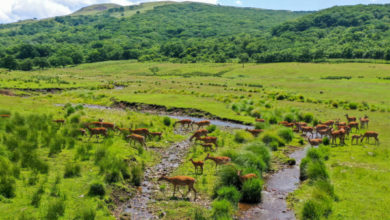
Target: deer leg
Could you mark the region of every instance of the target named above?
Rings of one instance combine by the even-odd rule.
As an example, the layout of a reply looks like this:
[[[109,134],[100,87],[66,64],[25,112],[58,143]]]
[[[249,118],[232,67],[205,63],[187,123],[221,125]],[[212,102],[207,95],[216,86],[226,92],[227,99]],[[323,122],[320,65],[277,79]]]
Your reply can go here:
[[[174,189],[173,196],[171,197],[175,197],[176,189],[176,185],[174,185]]]

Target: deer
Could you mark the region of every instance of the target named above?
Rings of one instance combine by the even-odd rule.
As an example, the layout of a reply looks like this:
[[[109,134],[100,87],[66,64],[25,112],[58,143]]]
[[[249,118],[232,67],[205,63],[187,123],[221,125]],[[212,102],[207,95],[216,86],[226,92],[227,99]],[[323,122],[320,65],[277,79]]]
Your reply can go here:
[[[135,129],[133,130],[131,129],[129,130],[130,132],[131,133],[144,136],[145,138],[149,136],[150,133],[148,129],[146,128],[137,128],[139,129]]]
[[[199,140],[205,143],[209,143],[214,144],[217,149],[218,146],[217,141],[217,137],[213,137],[207,136],[205,137],[200,137],[195,139],[198,140]]]
[[[192,128],[194,124],[195,125],[199,126],[196,128],[199,129],[203,127],[208,126],[210,125],[210,121],[208,120],[204,120],[202,121],[196,122],[192,122]]]
[[[367,116],[366,116],[362,118],[360,118],[360,125],[361,123],[360,128],[364,129],[362,128],[368,128],[369,120]]]
[[[236,172],[238,173],[237,174],[241,182],[242,183],[243,183],[248,180],[253,178],[257,178],[257,175],[253,173],[247,174],[246,175],[242,175],[242,171],[240,170]]]
[[[282,121],[277,124],[282,125],[289,124],[289,122],[287,121]]]
[[[114,123],[105,122],[101,122],[101,126],[114,131],[115,127]]]
[[[8,114],[0,114],[0,118],[9,118],[11,116]]]
[[[298,129],[298,131],[302,131],[301,130],[302,127],[306,127],[307,125],[307,123],[305,122],[295,122],[294,120],[294,123]]]
[[[129,128],[125,128],[115,127],[115,128],[119,133],[120,134],[126,134],[130,133],[130,129]]]
[[[188,186],[189,189],[186,195],[192,190],[194,191],[195,195],[195,200],[197,192],[194,187],[195,181],[195,179],[191,177],[185,176],[181,176],[167,177],[164,175],[162,175],[158,180],[158,181],[162,181],[163,180],[173,184],[174,188],[173,197],[175,197],[176,190],[177,186]]]
[[[312,139],[308,138],[308,141],[312,147],[315,146],[317,146],[321,144],[322,143],[322,139]]]
[[[371,137],[375,139],[375,143],[378,144],[379,144],[379,138],[378,140],[379,133],[372,131],[368,131],[361,137],[361,141],[360,142],[362,143],[365,137],[367,141],[369,144],[369,140]]]
[[[293,128],[295,124],[293,123],[286,123],[288,124],[283,124],[283,126],[289,128]]]
[[[210,152],[211,150],[212,152],[212,148],[213,144],[209,143],[204,143],[200,145],[204,148],[204,151],[207,151],[208,148]]]
[[[207,156],[204,161],[208,160],[209,159],[214,161],[215,163],[215,165],[216,169],[218,165],[221,165],[229,163],[231,160],[231,158],[223,156],[219,156],[215,157],[209,155],[211,154],[207,154]]]
[[[328,125],[324,124],[321,124],[321,121],[320,124],[318,124],[315,128],[315,129],[318,133],[318,130],[323,130],[328,128]]]
[[[303,127],[301,127],[302,132],[306,134],[306,136],[309,132],[311,135],[312,136],[313,136],[313,132],[314,128],[313,127],[305,126]]]
[[[199,174],[203,174],[203,169],[204,161],[195,161],[192,159],[190,159],[190,160],[194,166],[195,168],[195,172],[196,174],[199,167],[201,169],[201,173]]]
[[[340,125],[339,130],[344,130],[345,132],[346,139],[349,139],[350,131],[351,133],[351,129],[348,125],[346,126],[341,126]]]
[[[333,131],[331,133],[332,144],[337,144],[337,138],[341,139],[340,140],[340,144],[344,144],[345,135],[346,131],[343,129],[339,129],[341,130]]]
[[[321,138],[327,135],[330,136],[330,134],[332,130],[332,128],[330,127],[326,129],[317,130],[317,134],[318,132],[321,136]]]
[[[95,135],[98,140],[99,136],[99,135],[103,135],[103,136],[107,137],[107,129],[103,127],[94,128],[90,128],[87,124],[87,129],[89,130],[90,134],[90,136],[88,140],[90,140],[93,135]]]
[[[263,129],[248,129],[247,127],[246,131],[250,133],[255,137],[256,137],[261,133],[263,132]]]
[[[359,129],[359,123],[357,122],[350,122],[349,121],[348,126],[351,130],[352,132],[352,128],[356,128],[355,129],[357,133]]]
[[[162,138],[162,132],[151,132],[149,133],[150,137],[154,138],[152,137],[158,137],[160,141]]]
[[[255,121],[260,123],[264,123],[265,121],[265,119],[256,118]]]
[[[58,124],[64,124],[65,122],[65,120],[63,119],[57,119],[52,121]]]
[[[338,119],[335,123],[335,124],[339,130],[341,126],[345,126],[348,124],[345,122],[340,122],[340,119]]]
[[[187,124],[187,129],[189,129],[193,122],[192,120],[188,119],[184,119],[182,120],[176,121],[173,126],[175,128],[177,124],[180,124],[182,128],[186,126]]]
[[[191,141],[195,138],[197,139],[203,136],[207,136],[208,132],[209,131],[205,129],[202,129],[198,130],[191,136],[189,140]]]
[[[326,125],[330,127],[334,127],[333,126],[335,122],[334,120],[329,120],[323,123],[320,122],[320,124],[322,124]]]
[[[349,117],[348,114],[345,114],[346,117],[348,122],[355,122],[356,121],[356,117]]]
[[[102,122],[98,121],[96,122],[91,122],[87,125],[92,125],[98,127],[102,127]]]
[[[351,138],[351,145],[353,145],[354,141],[355,140],[356,140],[356,144],[357,146],[360,139],[363,135],[361,134],[359,135],[353,135]]]
[[[131,142],[137,143],[135,142],[137,142],[141,144],[142,146],[146,147],[145,138],[146,137],[136,134],[131,134],[125,137],[128,139],[129,139],[129,143],[131,146]]]

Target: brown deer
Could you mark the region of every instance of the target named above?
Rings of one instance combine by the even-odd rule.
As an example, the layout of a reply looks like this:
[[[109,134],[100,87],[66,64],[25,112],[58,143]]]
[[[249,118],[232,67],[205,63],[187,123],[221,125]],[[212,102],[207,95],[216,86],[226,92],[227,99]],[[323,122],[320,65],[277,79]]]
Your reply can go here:
[[[162,138],[162,132],[150,132],[149,134],[151,138],[158,137],[160,141]]]
[[[214,144],[217,149],[218,146],[217,141],[217,137],[213,137],[207,136],[205,137],[200,137],[195,139],[198,140],[199,140],[205,143],[210,143]]]
[[[195,125],[199,126],[196,128],[199,129],[203,127],[208,126],[210,125],[210,121],[208,120],[202,120],[204,121],[194,122],[192,124],[192,128],[194,124]]]
[[[88,125],[87,128],[89,130],[90,134],[90,136],[88,140],[90,140],[93,135],[95,135],[98,140],[99,136],[99,135],[103,135],[103,136],[107,137],[107,129],[103,127],[94,128],[90,128]]]
[[[346,116],[348,122],[355,122],[356,121],[356,117],[349,117],[347,113],[345,116]]]
[[[106,128],[110,130],[114,130],[115,128],[115,127],[114,123],[105,122],[101,122],[101,126]]]
[[[351,138],[351,145],[355,144],[354,143],[354,140],[356,140],[356,144],[357,146],[360,139],[363,135],[361,134],[359,135],[353,135]]]
[[[8,114],[2,114],[1,113],[0,118],[9,118],[11,116]]]
[[[338,119],[335,123],[335,124],[339,130],[341,126],[347,126],[347,123],[345,122],[340,122],[340,119]]]
[[[199,167],[201,169],[201,173],[199,174],[203,174],[203,168],[204,162],[202,161],[195,161],[192,159],[189,160],[191,161],[195,168],[195,171],[196,175]]]
[[[364,129],[362,128],[368,128],[369,120],[370,119],[366,118],[366,116],[362,118],[360,118],[360,124],[361,124],[360,128]]]
[[[264,123],[265,121],[265,119],[256,118],[255,121],[260,123]]]
[[[207,151],[208,148],[210,152],[211,150],[212,152],[212,148],[213,144],[209,143],[204,143],[200,145],[204,148],[204,151]]]
[[[192,190],[193,190],[195,194],[195,198],[196,200],[196,195],[197,193],[194,187],[195,181],[195,179],[191,177],[185,176],[166,177],[165,174],[158,179],[158,181],[162,181],[163,180],[173,184],[174,188],[173,197],[175,197],[176,190],[177,186],[188,186],[189,189],[186,195]]]
[[[98,127],[102,127],[102,122],[98,121],[96,122],[90,122],[89,125],[92,125]]]
[[[242,171],[240,170],[236,172],[238,173],[237,174],[241,182],[242,183],[243,183],[248,180],[253,178],[257,178],[257,175],[252,173],[244,175],[242,175]]]
[[[247,127],[246,131],[250,133],[255,137],[256,137],[265,130],[261,129],[248,129]]]
[[[321,138],[325,136],[330,136],[330,134],[332,130],[332,128],[330,127],[326,129],[317,130],[317,133],[320,134]]]
[[[328,128],[328,125],[324,124],[320,124],[322,123],[318,124],[315,128],[315,129],[318,133],[318,130],[323,130]]]
[[[303,126],[305,127],[301,127],[302,132],[307,135],[309,133],[310,133],[312,137],[313,135],[314,128],[309,126]]]
[[[149,136],[150,133],[148,129],[146,128],[140,128],[136,129],[133,129],[135,130],[130,129],[130,133],[131,133],[144,136],[145,138]]]
[[[282,121],[277,124],[282,125],[289,124],[289,122],[287,121]]]
[[[119,133],[120,134],[129,134],[130,133],[130,129],[129,128],[125,128],[115,127],[115,128]]]
[[[64,124],[65,122],[65,120],[63,119],[57,119],[52,121],[58,124]]]
[[[208,132],[209,131],[205,129],[201,129],[199,130],[198,130],[191,136],[189,140],[191,141],[195,138],[196,139],[198,139],[203,136],[207,136]]]
[[[312,139],[308,138],[308,141],[312,147],[315,146],[317,146],[321,144],[322,143],[322,139]]]
[[[305,127],[307,126],[307,123],[305,122],[295,122],[294,120],[294,123],[298,129],[298,131],[299,131],[303,130],[300,128]]]
[[[359,129],[359,123],[357,122],[350,122],[349,121],[348,126],[351,130],[352,132],[352,128],[356,128],[355,129],[357,133]]]
[[[341,139],[340,140],[340,144],[346,144],[344,143],[345,135],[346,133],[344,129],[339,129],[341,130],[333,131],[331,132],[331,136],[332,144],[337,144],[337,138]]]
[[[329,120],[323,123],[321,123],[330,127],[334,127],[333,126],[335,122],[334,120]]]
[[[293,123],[286,123],[288,124],[283,124],[283,126],[289,128],[293,128],[295,124]]]
[[[176,121],[173,126],[174,126],[174,129],[178,123],[179,124],[180,124],[183,129],[186,125],[188,130],[189,129],[193,122],[192,120],[188,119],[184,119],[182,120]]]
[[[344,130],[345,131],[345,135],[346,139],[349,139],[350,131],[351,133],[351,129],[348,125],[346,126],[341,126],[340,125],[339,130]]]
[[[214,161],[216,166],[216,169],[218,165],[221,165],[229,163],[231,160],[231,158],[223,156],[219,156],[215,157],[211,156],[210,155],[209,153],[205,159],[205,161],[209,159]]]
[[[371,131],[367,131],[361,138],[361,144],[363,141],[365,137],[367,141],[369,144],[369,140],[371,137],[375,139],[375,143],[378,144],[379,144],[379,140],[378,138],[379,134],[376,132]]]
[[[132,134],[125,137],[128,139],[129,139],[129,145],[130,143],[130,146],[133,141],[135,145],[136,141],[137,142],[141,144],[142,146],[146,147],[145,138],[146,137],[136,134]]]

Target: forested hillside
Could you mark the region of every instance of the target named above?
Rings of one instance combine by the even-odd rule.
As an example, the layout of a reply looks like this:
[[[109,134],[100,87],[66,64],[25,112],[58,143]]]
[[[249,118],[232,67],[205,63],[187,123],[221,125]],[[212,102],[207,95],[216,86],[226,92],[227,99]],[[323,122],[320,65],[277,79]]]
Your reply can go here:
[[[108,60],[130,59],[179,62],[229,62],[234,60],[258,62],[311,61],[315,59],[338,58],[361,58],[390,59],[389,41],[390,13],[390,5],[350,6],[336,7],[313,13],[309,12],[294,12],[231,7],[194,3],[157,2],[125,7],[111,6],[102,11],[100,6],[96,11],[88,9],[84,15],[77,15],[81,12],[72,15],[37,21],[29,21],[0,25],[0,63],[3,68],[28,70],[35,68],[42,68]]]

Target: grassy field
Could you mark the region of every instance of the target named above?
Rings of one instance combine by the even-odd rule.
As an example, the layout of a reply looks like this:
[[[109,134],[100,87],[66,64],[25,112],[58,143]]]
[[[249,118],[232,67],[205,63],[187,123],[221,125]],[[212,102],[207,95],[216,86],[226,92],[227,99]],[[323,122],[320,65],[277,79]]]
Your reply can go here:
[[[140,63],[123,61],[88,64],[73,67],[26,72],[0,70],[0,90],[8,90],[19,96],[10,96],[0,95],[0,109],[23,114],[51,114],[55,118],[63,118],[66,110],[53,104],[79,103],[96,104],[109,106],[116,101],[136,102],[176,107],[195,108],[220,117],[238,120],[245,122],[254,122],[254,117],[260,116],[269,122],[273,120],[281,121],[289,117],[297,118],[301,115],[313,115],[316,122],[339,119],[346,122],[345,113],[359,118],[367,114],[370,119],[369,130],[379,132],[380,145],[366,144],[352,145],[349,139],[344,146],[331,146],[329,158],[326,165],[336,196],[327,219],[385,219],[390,218],[388,211],[389,197],[389,160],[390,94],[389,65],[368,63],[316,64],[308,63],[246,64],[244,69],[240,64],[183,64],[161,63]],[[111,188],[116,185],[127,186],[127,181],[107,185],[108,194],[102,199],[85,196],[80,197],[88,192],[89,183],[94,181],[105,182],[99,171],[99,166],[91,159],[87,161],[76,161],[82,165],[81,177],[64,179],[60,183],[66,197],[66,209],[64,219],[76,216],[78,204],[86,204],[90,207],[100,207],[96,213],[96,217],[109,217],[109,205],[108,200]],[[113,121],[128,127],[139,127],[146,126],[155,131],[163,130],[166,135],[161,142],[149,143],[158,147],[167,147],[172,143],[188,137],[174,134],[172,128],[164,126],[160,117],[123,111],[109,111],[84,109],[79,114],[82,122],[103,118],[107,121]],[[15,198],[0,200],[1,214],[10,217],[21,210],[40,218],[47,214],[47,201],[51,201],[49,189],[45,193],[39,208],[34,208],[28,205],[31,197],[26,195],[34,193],[41,184],[46,184],[48,189],[55,181],[56,173],[43,174],[40,182],[33,186],[29,186],[24,181],[32,171],[22,167],[21,172],[22,178],[16,179],[17,190]],[[246,145],[255,141],[262,141],[262,136],[257,140],[247,137],[246,143],[237,142],[234,131],[217,130],[213,135],[218,136],[223,146],[216,154],[243,153]],[[166,200],[162,195],[161,200],[153,205],[165,208],[166,218],[194,218],[194,211],[190,202]],[[316,189],[309,181],[305,181],[297,191],[290,195],[289,201],[299,218],[303,218],[301,212],[305,202],[315,195]],[[197,177],[197,187],[204,198],[210,198],[213,194],[216,177],[210,161],[205,167],[205,175]],[[77,149],[64,149],[59,155],[53,158],[44,156],[51,170],[64,170],[65,163],[77,154]],[[180,175],[193,175],[193,168],[188,158],[203,159],[207,155],[199,146],[191,149],[184,162],[174,173]],[[119,137],[110,138],[112,144],[110,148],[123,155],[139,155],[135,148],[131,148]],[[138,156],[148,166],[157,156],[147,150]],[[25,89],[49,89],[51,88],[61,89],[61,92],[45,93]],[[264,128],[271,133],[278,130],[280,126],[268,125]],[[274,163],[284,148],[280,147],[278,151],[272,153]],[[39,148],[40,153],[47,155],[47,148]],[[92,155],[101,144],[93,144]],[[298,145],[298,135],[290,145]],[[242,165],[234,161],[238,168]],[[81,145],[85,140],[76,142]],[[275,163],[272,169],[278,169]],[[25,189],[28,193],[22,193]]]

